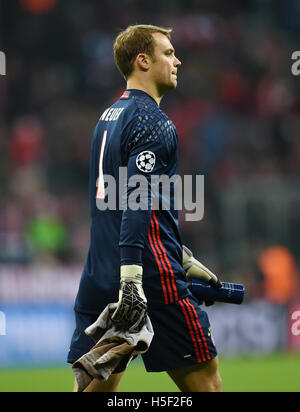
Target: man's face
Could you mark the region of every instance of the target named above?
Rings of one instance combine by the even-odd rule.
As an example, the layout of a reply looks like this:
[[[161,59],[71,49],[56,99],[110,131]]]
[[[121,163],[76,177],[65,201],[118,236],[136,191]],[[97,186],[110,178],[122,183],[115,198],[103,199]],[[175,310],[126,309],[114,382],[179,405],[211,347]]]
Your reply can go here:
[[[171,43],[168,38],[164,35],[160,33],[154,33],[153,36],[155,40],[155,49],[153,58],[151,62],[150,68],[150,72],[151,78],[157,86],[159,91],[163,94],[167,91],[176,88],[177,84],[177,70],[180,65],[181,67],[181,62],[176,58],[174,49]]]

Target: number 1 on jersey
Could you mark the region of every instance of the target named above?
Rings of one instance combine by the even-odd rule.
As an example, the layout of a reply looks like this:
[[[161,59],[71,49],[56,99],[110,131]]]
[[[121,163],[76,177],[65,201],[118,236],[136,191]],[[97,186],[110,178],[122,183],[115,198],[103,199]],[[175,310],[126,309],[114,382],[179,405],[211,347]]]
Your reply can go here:
[[[96,199],[105,199],[105,189],[103,173],[103,158],[104,150],[106,142],[107,134],[107,130],[105,130],[103,134],[102,142],[101,146],[99,164],[99,170],[98,183],[98,187],[96,195]]]

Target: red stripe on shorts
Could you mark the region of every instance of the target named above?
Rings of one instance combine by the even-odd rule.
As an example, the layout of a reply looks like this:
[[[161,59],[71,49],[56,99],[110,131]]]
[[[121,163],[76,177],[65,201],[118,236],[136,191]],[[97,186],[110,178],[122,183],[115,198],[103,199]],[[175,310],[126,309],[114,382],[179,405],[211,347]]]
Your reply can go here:
[[[188,326],[189,332],[191,336],[193,343],[196,355],[197,361],[199,363],[203,362],[202,361],[197,345],[197,343],[189,317],[187,311],[183,302],[182,301],[178,301],[178,302],[180,305],[184,315],[186,322]]]
[[[199,332],[197,328],[195,319],[193,315],[193,313],[187,301],[188,300],[183,299],[183,303],[184,303],[189,313],[195,333],[197,338],[197,342],[199,346],[202,358],[205,362],[207,360],[205,356],[204,348],[203,347],[203,343],[200,337]]]
[[[207,355],[207,359],[210,360],[211,358],[209,351],[208,346],[203,329],[201,325],[196,311],[195,308],[189,300],[189,298],[186,298],[188,304],[191,308],[194,314],[198,328],[199,328],[202,339],[204,343],[205,350]]]

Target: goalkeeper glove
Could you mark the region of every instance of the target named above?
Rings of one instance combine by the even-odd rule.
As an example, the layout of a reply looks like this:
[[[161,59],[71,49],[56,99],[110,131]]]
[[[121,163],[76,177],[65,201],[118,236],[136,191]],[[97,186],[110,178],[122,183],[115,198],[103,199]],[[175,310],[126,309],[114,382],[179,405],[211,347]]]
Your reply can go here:
[[[193,253],[185,246],[183,244],[183,267],[186,273],[188,279],[192,277],[200,279],[206,282],[216,289],[220,289],[222,287],[222,283],[214,273],[213,273],[200,262],[193,257]],[[204,299],[206,306],[210,306],[215,302]],[[199,302],[200,305],[203,302]]]
[[[133,333],[140,331],[146,322],[147,310],[147,300],[144,293],[142,285],[143,267],[138,265],[121,265],[121,278],[119,294],[119,299],[117,307],[112,316],[112,322],[120,328]]]

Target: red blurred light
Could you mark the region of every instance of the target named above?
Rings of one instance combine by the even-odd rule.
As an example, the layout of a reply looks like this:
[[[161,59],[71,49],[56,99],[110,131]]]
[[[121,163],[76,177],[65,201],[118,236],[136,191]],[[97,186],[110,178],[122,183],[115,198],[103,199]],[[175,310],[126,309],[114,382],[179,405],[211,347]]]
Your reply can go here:
[[[46,13],[48,12],[57,4],[58,0],[19,0],[20,5],[28,11],[32,13]]]

